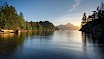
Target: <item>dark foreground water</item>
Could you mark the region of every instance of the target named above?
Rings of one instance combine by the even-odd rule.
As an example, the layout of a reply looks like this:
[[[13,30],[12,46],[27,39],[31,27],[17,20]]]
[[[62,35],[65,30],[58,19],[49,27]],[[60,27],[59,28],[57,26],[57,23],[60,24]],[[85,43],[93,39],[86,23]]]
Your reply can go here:
[[[72,31],[63,31],[47,32],[30,32],[24,33],[12,34],[14,33],[8,34],[0,34],[0,59],[104,59],[104,46],[103,44],[104,40],[102,40],[103,36],[102,38],[101,35],[95,34],[95,38],[94,35],[89,34],[80,32],[81,31],[74,31],[70,30]],[[100,36],[101,39],[99,39]],[[97,37],[98,35],[99,37]]]

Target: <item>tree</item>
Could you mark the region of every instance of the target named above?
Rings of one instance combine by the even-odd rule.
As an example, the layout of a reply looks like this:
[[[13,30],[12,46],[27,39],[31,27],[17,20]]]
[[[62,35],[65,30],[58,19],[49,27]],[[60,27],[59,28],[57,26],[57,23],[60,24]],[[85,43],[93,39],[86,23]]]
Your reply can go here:
[[[32,28],[30,24],[28,24],[30,23],[26,21],[26,30],[32,30]]]
[[[104,10],[104,3],[102,1],[100,8],[100,10]]]
[[[2,6],[0,6],[0,29],[5,29],[18,30],[54,30],[55,28],[55,27],[51,22],[47,21],[33,22],[34,21],[29,22],[25,21],[24,16],[23,18],[23,14],[21,11],[20,14],[17,14],[17,12],[15,8],[16,7],[10,6],[9,6],[7,2]]]
[[[24,18],[20,16],[18,16],[19,28],[21,30],[25,30],[26,24]]]
[[[20,12],[19,16],[24,17],[22,12]]]
[[[81,26],[86,24],[87,20],[86,13],[84,13],[82,19],[82,21]]]

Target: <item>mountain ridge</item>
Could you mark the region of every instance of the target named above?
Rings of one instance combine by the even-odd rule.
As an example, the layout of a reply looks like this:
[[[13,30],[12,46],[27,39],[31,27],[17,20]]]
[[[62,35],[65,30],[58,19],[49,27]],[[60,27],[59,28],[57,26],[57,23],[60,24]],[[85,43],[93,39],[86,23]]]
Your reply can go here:
[[[68,23],[64,25],[62,24],[55,27],[59,28],[59,30],[79,30],[81,28],[78,26],[76,26],[70,23]]]

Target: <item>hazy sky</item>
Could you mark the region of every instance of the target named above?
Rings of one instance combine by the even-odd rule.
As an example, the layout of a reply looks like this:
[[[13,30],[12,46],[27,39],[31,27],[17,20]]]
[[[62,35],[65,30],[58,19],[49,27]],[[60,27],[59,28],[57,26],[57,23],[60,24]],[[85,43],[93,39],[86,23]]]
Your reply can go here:
[[[93,10],[96,10],[97,6],[100,5],[103,0],[0,0],[0,5],[2,5],[6,2],[8,2],[8,4],[14,6],[19,14],[19,12],[22,12],[23,13],[25,20],[30,21],[38,21],[42,20],[43,21],[48,20],[54,24],[57,25],[61,24],[65,24],[68,23],[68,22],[78,26],[80,25],[81,19],[84,12],[88,13],[86,14],[91,14]]]

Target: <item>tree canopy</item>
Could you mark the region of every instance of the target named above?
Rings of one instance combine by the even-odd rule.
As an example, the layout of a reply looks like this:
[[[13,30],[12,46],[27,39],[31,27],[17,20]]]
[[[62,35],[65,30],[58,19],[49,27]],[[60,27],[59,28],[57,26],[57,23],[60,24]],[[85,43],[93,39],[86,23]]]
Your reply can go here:
[[[18,15],[16,10],[15,7],[11,6],[9,6],[7,2],[2,6],[0,6],[0,29],[13,30],[55,30],[55,27],[51,22],[47,21],[41,21],[37,22],[29,21],[31,22],[25,21],[25,20],[22,12],[21,11]]]
[[[93,11],[92,15],[90,15],[88,17],[86,17],[86,21],[84,21],[85,19],[84,18],[82,18],[82,24],[81,24],[82,28],[79,30],[92,33],[93,32],[99,31],[99,32],[104,32],[104,3],[102,2],[101,5],[97,7],[96,11]],[[84,17],[84,16],[83,16]],[[84,22],[83,22],[84,21]]]

